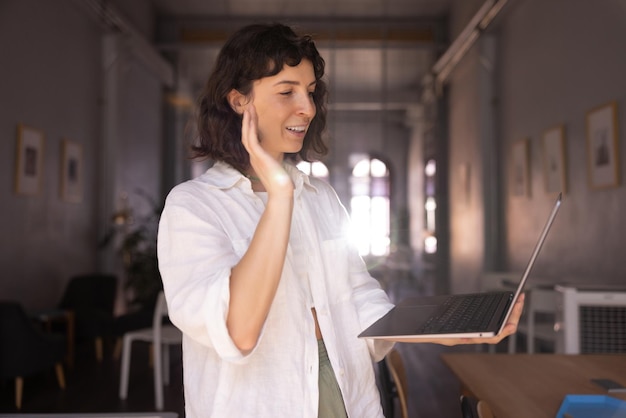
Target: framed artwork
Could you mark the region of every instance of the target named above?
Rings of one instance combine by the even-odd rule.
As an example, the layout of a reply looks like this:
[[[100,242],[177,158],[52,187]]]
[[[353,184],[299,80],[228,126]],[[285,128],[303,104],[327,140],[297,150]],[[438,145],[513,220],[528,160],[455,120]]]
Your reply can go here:
[[[529,161],[529,139],[523,139],[513,143],[512,154],[512,191],[514,196],[526,197],[530,195],[530,184]]]
[[[61,162],[61,198],[66,201],[71,202],[78,202],[82,201],[83,187],[83,154],[81,144],[65,139],[62,141]]]
[[[617,123],[617,106],[616,102],[611,102],[587,112],[586,122],[587,128],[587,145],[589,184],[592,189],[607,188],[616,186],[620,183],[619,172],[618,128]]]
[[[22,124],[18,124],[17,131],[17,146],[15,172],[15,193],[22,195],[38,195],[41,191],[43,179],[44,143],[44,135],[42,131]]]
[[[567,181],[566,176],[565,142],[564,127],[561,125],[544,131],[543,138],[543,150],[544,168],[545,188],[548,193],[566,193]]]

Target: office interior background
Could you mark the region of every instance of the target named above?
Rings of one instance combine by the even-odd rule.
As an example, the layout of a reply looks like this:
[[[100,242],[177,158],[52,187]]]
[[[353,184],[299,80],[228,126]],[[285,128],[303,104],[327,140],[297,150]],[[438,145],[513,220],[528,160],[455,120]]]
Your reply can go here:
[[[330,153],[323,161],[330,181],[349,211],[360,197],[385,197],[381,211],[365,213],[365,221],[382,212],[389,220],[379,233],[382,245],[363,249],[373,271],[400,271],[428,293],[477,291],[483,271],[521,271],[559,191],[563,192],[562,208],[532,274],[552,282],[620,284],[626,274],[621,258],[626,243],[623,127],[626,111],[626,1],[551,0],[347,1],[192,1],[3,0],[0,4],[0,98],[0,158],[4,176],[0,186],[1,298],[17,300],[30,310],[54,306],[71,276],[97,271],[123,275],[122,261],[114,244],[103,248],[98,244],[115,223],[113,217],[129,209],[136,223],[152,209],[147,196],[159,205],[172,186],[202,172],[208,163],[189,161],[187,147],[193,136],[193,103],[225,37],[241,25],[255,21],[283,21],[315,35],[327,65],[327,79],[331,88],[328,134]],[[355,169],[360,161],[383,166],[381,187],[372,168],[366,175],[372,181],[363,183]],[[596,160],[599,148],[608,147],[608,166]]]

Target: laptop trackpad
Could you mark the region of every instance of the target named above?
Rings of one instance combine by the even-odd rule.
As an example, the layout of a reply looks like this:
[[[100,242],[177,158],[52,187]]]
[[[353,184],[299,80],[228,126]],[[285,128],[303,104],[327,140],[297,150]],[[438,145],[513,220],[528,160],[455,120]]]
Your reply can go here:
[[[399,336],[410,335],[420,328],[433,312],[438,308],[438,304],[428,304],[426,305],[398,305],[384,317],[360,335],[363,336]]]
[[[397,325],[399,335],[406,334],[412,334],[424,324],[441,305],[436,304],[427,304],[423,305],[403,306],[398,306],[394,313],[395,318],[393,319],[393,323]]]

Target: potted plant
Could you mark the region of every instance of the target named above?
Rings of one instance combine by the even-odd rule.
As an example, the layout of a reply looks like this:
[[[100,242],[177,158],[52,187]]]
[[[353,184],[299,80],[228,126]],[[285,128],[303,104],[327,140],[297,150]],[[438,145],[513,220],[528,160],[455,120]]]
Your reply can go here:
[[[152,311],[158,294],[162,288],[162,283],[158,267],[156,245],[156,239],[159,219],[163,208],[163,204],[159,204],[145,192],[140,189],[135,192],[146,201],[150,210],[142,215],[137,215],[127,204],[127,196],[123,196],[124,203],[122,209],[113,214],[111,227],[99,244],[100,248],[107,247],[113,243],[117,243],[117,251],[121,258],[125,275],[123,286],[130,310],[147,310]]]

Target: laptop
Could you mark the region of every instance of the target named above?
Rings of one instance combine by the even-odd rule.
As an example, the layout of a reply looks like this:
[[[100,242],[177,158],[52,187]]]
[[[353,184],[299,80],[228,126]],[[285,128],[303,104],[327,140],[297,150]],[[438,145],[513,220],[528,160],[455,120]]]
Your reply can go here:
[[[553,223],[561,204],[561,193],[559,195],[535,246],[529,261],[515,291],[501,291],[409,298],[401,302],[388,313],[359,334],[359,338],[407,340],[449,338],[487,338],[497,336],[505,326],[514,306],[514,302],[522,291],[543,244]]]

